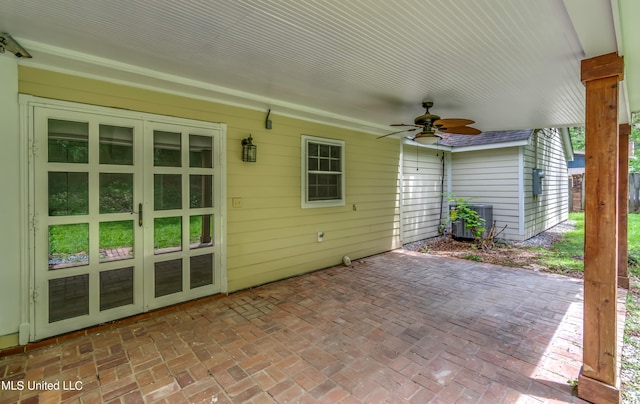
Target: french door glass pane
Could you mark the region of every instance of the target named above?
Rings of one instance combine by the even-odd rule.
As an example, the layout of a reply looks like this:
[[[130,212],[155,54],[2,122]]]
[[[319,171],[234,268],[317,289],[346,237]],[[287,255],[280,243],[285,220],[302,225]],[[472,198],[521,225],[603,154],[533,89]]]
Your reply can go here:
[[[88,163],[88,122],[77,122],[53,119],[48,119],[48,161],[58,163]]]
[[[213,175],[190,175],[190,208],[197,208],[212,207],[212,183]]]
[[[108,213],[125,213],[133,211],[133,174],[121,173],[99,173],[99,213],[103,214]]]
[[[50,225],[48,241],[49,245],[49,257],[48,266],[50,270],[87,265],[89,264],[88,252],[89,252],[89,223],[75,224]]]
[[[100,309],[101,311],[134,303],[133,294],[134,289],[133,280],[134,267],[128,267],[112,270],[104,271],[100,273]]]
[[[101,222],[99,226],[99,250],[100,262],[106,262],[126,259],[130,259],[134,257],[133,249],[134,245],[134,220],[121,221]]]
[[[154,174],[154,210],[161,210],[182,209],[182,193],[181,174]]]
[[[89,201],[88,190],[89,188],[87,172],[48,172],[48,210],[50,216],[86,215],[89,211]]]
[[[99,160],[100,164],[126,165],[133,165],[133,128],[99,124]]]
[[[208,136],[193,135],[189,135],[189,166],[193,167],[212,168],[212,138]]]
[[[159,131],[155,130],[154,133],[154,166],[161,167],[181,167],[181,133],[176,133]]]
[[[182,250],[182,217],[169,217],[165,218],[154,218],[154,254],[159,254],[178,251]]]
[[[155,280],[154,284],[155,298],[159,297],[183,291],[182,290],[182,259],[176,259],[162,262],[156,262],[154,266],[154,276]]]
[[[194,215],[190,217],[190,249],[194,249],[213,246],[213,241],[212,235],[213,227],[213,215]]]
[[[66,319],[89,314],[89,274],[53,279],[49,280],[49,321],[50,323]]]
[[[213,284],[213,254],[203,254],[205,255],[194,256],[190,257],[190,288],[192,289],[203,286]]]

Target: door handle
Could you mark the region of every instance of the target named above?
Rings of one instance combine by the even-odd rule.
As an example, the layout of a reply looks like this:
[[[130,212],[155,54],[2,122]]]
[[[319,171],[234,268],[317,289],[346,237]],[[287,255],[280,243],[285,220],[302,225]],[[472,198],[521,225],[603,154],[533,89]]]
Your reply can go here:
[[[138,205],[138,210],[137,212],[133,211],[129,212],[132,214],[137,213],[138,215],[138,224],[141,228],[143,225],[143,205],[144,204],[140,203]]]

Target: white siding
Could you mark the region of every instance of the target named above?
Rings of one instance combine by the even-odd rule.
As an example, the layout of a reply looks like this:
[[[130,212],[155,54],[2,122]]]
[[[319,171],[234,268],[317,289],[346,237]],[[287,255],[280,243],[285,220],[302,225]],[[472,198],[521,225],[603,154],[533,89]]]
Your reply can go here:
[[[521,240],[519,225],[518,162],[519,147],[508,147],[508,148],[462,152],[452,154],[452,187],[451,192],[457,197],[467,198],[471,204],[493,205],[493,218],[496,222],[496,227],[500,229],[507,225],[506,229],[499,237],[510,240]]]
[[[568,183],[567,164],[560,134],[553,132],[541,132],[533,136],[531,144],[524,149],[524,181],[525,203],[525,240],[567,219],[568,215]],[[534,196],[532,190],[532,171],[535,167],[542,169],[545,175],[543,182],[541,195]],[[537,164],[536,161],[536,146],[537,148]]]
[[[443,168],[442,163],[443,151],[438,151],[422,147],[403,144],[402,189],[402,242],[406,243],[431,237],[437,236],[440,222]],[[446,202],[444,198],[443,217],[446,218]],[[443,186],[446,188],[446,181]]]

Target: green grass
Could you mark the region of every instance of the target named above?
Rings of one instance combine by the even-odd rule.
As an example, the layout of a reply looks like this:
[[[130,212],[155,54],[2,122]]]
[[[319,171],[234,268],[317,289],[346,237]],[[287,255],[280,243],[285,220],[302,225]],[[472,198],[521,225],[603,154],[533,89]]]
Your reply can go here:
[[[56,255],[77,254],[82,252],[86,254],[89,248],[89,224],[50,225],[49,234],[49,253]],[[131,246],[133,245],[133,231],[134,221],[102,222],[99,227],[100,247],[108,249]],[[164,248],[181,245],[181,221],[179,217],[173,218],[156,219],[154,227],[154,248]],[[190,221],[190,242],[195,243],[199,241],[201,234],[202,216],[191,216]]]
[[[575,223],[576,228],[565,233],[561,239],[549,250],[543,249],[534,249],[542,255],[541,264],[553,270],[561,272],[570,271],[584,271],[584,213],[569,213],[569,219]],[[630,263],[629,268],[631,275],[640,278],[640,214],[629,214],[628,219],[628,236],[629,258]]]

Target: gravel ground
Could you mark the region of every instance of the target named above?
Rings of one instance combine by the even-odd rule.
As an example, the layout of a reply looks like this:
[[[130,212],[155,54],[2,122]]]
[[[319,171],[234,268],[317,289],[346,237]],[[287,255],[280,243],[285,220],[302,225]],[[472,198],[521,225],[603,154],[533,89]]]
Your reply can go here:
[[[545,248],[549,248],[567,231],[575,229],[575,224],[572,220],[567,220],[527,240],[519,242],[508,242],[515,247],[523,247],[532,246]],[[424,246],[428,239],[426,240],[421,240],[405,244],[402,248],[413,251],[419,251]]]
[[[520,242],[515,242],[514,245],[517,246],[531,246],[545,248],[549,248],[567,231],[575,229],[575,224],[572,220],[567,220],[527,240]]]

